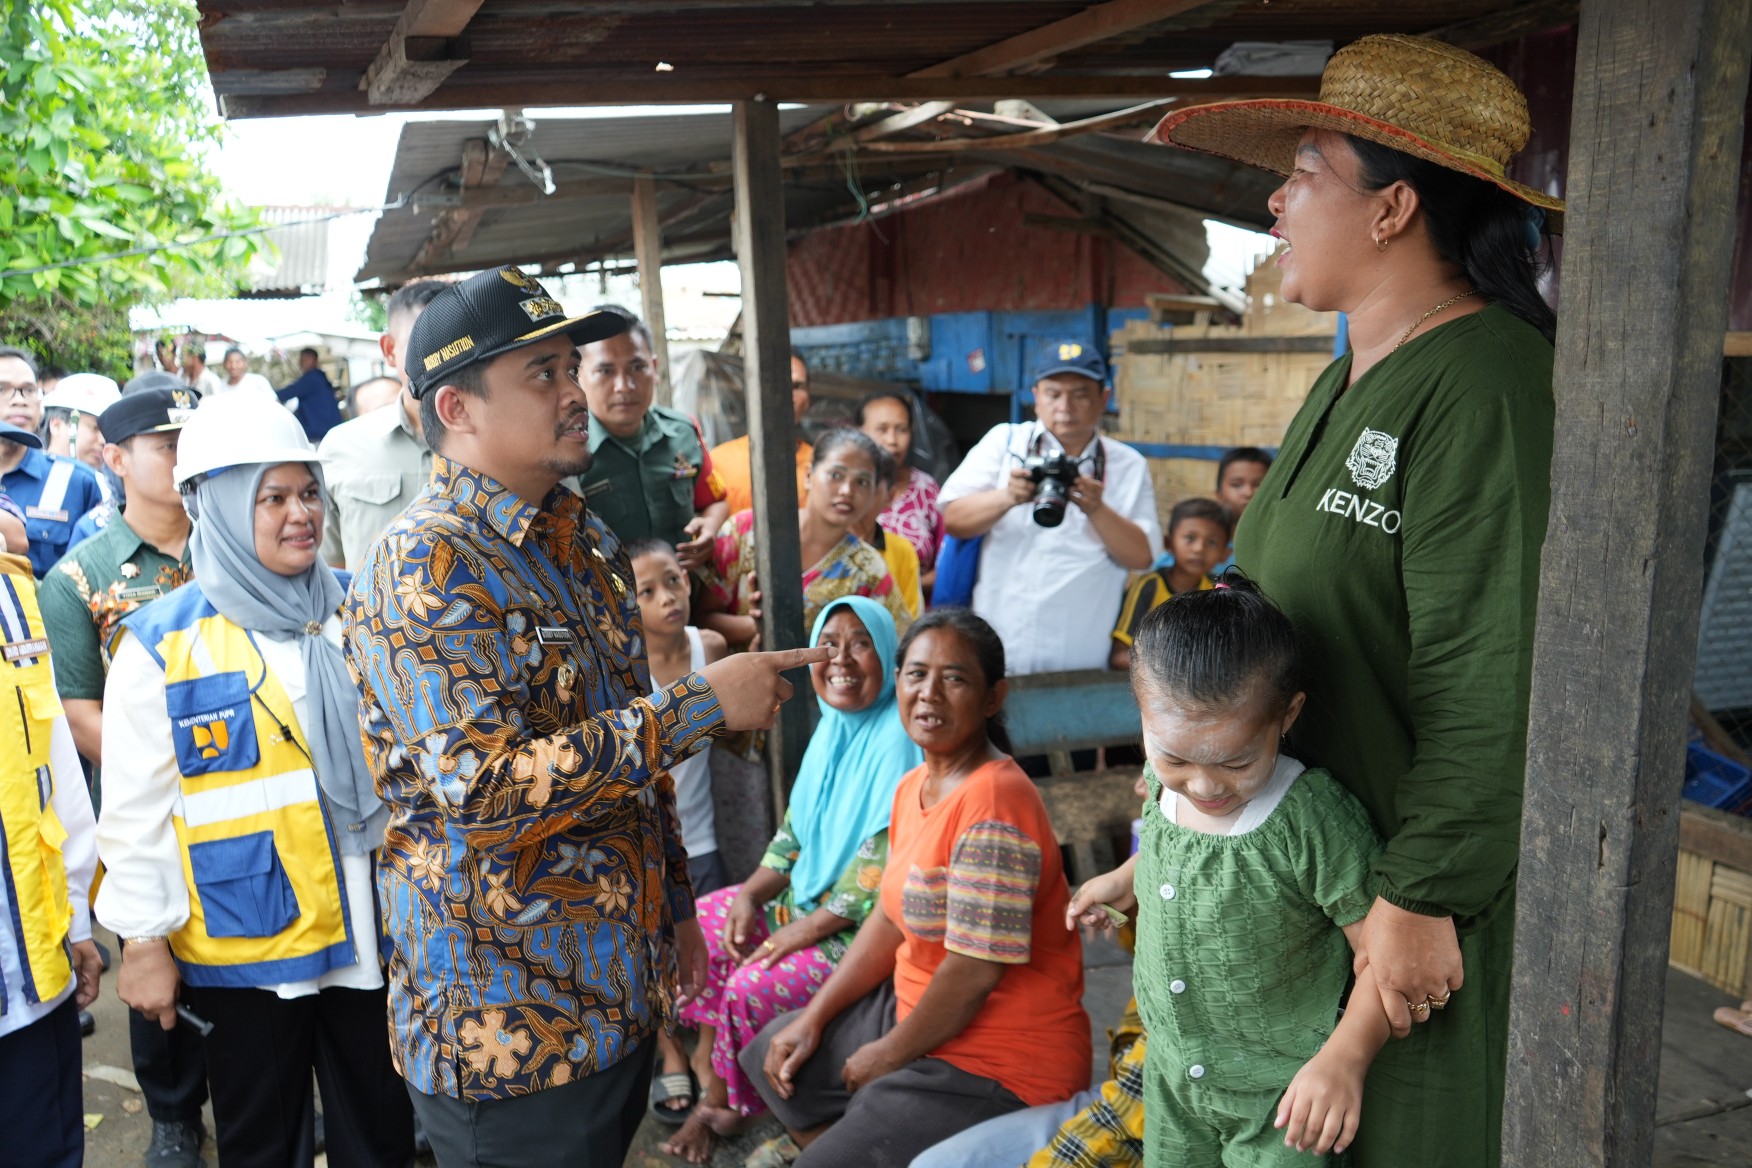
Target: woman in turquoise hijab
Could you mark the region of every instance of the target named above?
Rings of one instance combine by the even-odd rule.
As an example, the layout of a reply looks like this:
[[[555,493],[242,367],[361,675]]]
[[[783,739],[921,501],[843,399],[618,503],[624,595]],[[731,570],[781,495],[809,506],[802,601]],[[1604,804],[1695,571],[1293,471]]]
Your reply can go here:
[[[708,1161],[718,1134],[729,1134],[766,1107],[737,1064],[737,1054],[773,1017],[806,1004],[838,963],[877,897],[888,848],[888,828],[894,792],[901,778],[922,761],[922,752],[905,732],[894,697],[898,635],[892,616],[880,602],[855,595],[829,603],[817,617],[809,644],[832,647],[834,657],[812,667],[811,678],[822,714],[803,759],[786,817],[754,874],[746,882],[701,898],[696,909],[711,955],[707,988],[681,1010],[681,1020],[700,1029],[693,1069],[701,1084],[700,1101],[664,1151],[698,1164]]]

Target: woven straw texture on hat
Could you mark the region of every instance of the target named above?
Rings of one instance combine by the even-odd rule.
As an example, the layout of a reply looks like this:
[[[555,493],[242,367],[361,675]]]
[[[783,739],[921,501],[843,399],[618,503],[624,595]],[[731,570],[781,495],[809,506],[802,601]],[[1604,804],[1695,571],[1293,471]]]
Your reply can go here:
[[[1193,106],[1168,114],[1147,139],[1211,153],[1287,175],[1293,168],[1296,145],[1306,128],[1328,129],[1367,139],[1492,183],[1541,208],[1561,214],[1565,203],[1506,177],[1505,167],[1529,140],[1531,125],[1524,96],[1507,75],[1477,56],[1441,41],[1398,34],[1366,36],[1333,54],[1324,71],[1318,100],[1260,99]]]

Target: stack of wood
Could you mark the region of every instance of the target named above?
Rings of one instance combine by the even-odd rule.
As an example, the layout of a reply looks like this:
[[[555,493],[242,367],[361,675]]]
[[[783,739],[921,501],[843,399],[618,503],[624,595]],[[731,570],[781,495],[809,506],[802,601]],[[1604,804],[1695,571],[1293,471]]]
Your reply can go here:
[[[1152,297],[1151,319],[1130,321],[1111,337],[1119,418],[1113,436],[1146,447],[1163,522],[1174,504],[1189,496],[1214,494],[1217,453],[1238,445],[1277,448],[1288,425],[1320,373],[1331,361],[1338,321],[1337,314],[1314,312],[1283,299],[1275,259],[1267,257],[1247,279],[1247,309],[1238,322],[1215,301],[1192,297]],[[1149,447],[1168,447],[1167,456],[1150,456]]]

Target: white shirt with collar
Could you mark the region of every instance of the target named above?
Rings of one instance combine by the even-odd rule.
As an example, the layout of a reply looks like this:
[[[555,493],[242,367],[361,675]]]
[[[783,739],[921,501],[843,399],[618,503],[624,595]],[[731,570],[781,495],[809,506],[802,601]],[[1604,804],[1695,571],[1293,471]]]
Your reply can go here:
[[[1123,598],[1129,570],[1112,558],[1087,515],[1073,503],[1067,503],[1064,522],[1054,529],[1035,524],[1031,505],[1017,505],[1004,514],[984,538],[973,600],[974,611],[989,622],[1002,638],[1011,675],[1107,668],[1112,632]],[[1059,443],[1037,422],[997,425],[980,440],[942,486],[939,507],[967,496],[1007,486],[1011,470],[1031,453],[1039,436],[1041,454],[1059,450]],[[1152,548],[1161,546],[1160,528],[1148,465],[1144,457],[1122,442],[1098,435],[1077,456],[1092,461],[1097,441],[1103,445],[1105,462],[1103,499],[1105,504],[1140,527]],[[1085,462],[1084,473],[1092,473],[1092,462]]]

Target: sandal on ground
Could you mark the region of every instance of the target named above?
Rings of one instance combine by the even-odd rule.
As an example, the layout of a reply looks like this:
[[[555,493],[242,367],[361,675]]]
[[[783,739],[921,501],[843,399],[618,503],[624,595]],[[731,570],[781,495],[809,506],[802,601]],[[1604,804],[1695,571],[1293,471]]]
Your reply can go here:
[[[690,1071],[656,1075],[653,1079],[650,1097],[650,1114],[664,1125],[679,1126],[684,1123],[694,1110],[698,1097],[698,1084]],[[673,1100],[685,1100],[685,1106],[673,1108],[664,1105]]]
[[[801,1150],[789,1134],[783,1134],[767,1141],[755,1149],[744,1161],[744,1168],[786,1168],[800,1156]]]
[[[1726,1006],[1715,1009],[1713,1017],[1717,1023],[1746,1037],[1752,1037],[1752,1013],[1743,1008],[1739,1010]],[[1752,1006],[1752,1002],[1747,1002],[1742,1006]]]

